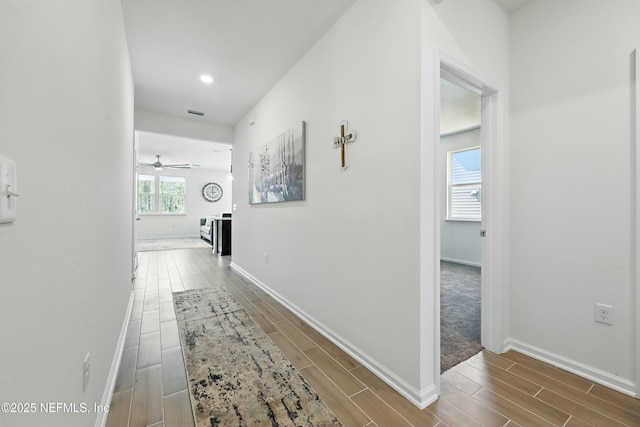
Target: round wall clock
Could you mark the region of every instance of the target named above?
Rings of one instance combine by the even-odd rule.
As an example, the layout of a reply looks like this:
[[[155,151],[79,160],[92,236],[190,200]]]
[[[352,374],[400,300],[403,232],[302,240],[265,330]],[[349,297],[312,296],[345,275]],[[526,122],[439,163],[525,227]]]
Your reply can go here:
[[[204,185],[202,189],[202,194],[205,200],[212,202],[216,202],[222,197],[223,191],[220,185],[214,182],[211,182]]]

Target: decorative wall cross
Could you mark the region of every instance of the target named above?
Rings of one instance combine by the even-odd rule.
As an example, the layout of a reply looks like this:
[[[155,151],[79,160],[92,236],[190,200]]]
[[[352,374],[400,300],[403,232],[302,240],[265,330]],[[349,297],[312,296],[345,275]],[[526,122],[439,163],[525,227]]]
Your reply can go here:
[[[340,148],[341,152],[341,168],[345,171],[347,168],[347,158],[346,147],[347,143],[351,143],[355,141],[357,134],[355,130],[348,130],[348,121],[343,120],[340,125],[340,136],[333,139],[334,148]]]

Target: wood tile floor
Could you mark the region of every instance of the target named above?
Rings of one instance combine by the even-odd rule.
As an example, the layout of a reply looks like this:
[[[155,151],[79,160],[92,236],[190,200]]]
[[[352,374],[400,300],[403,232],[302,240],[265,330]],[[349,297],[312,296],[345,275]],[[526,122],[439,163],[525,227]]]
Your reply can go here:
[[[107,423],[111,427],[185,427],[194,425],[189,400],[186,376],[170,292],[221,284],[229,290],[305,377],[345,426],[435,426],[442,427],[505,426],[509,427],[548,426],[568,427],[587,426],[640,426],[640,400],[629,397],[515,352],[498,355],[484,351],[443,374],[440,399],[424,410],[419,410],[391,388],[257,287],[231,272],[228,257],[215,256],[205,248],[141,253],[137,280],[134,288],[135,300],[124,352]]]

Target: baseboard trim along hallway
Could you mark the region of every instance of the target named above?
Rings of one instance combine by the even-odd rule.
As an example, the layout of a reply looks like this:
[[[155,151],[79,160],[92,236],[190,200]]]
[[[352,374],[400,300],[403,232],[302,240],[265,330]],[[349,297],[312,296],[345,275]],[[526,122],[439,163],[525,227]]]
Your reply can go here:
[[[505,352],[513,350],[577,375],[589,380],[631,396],[636,397],[636,384],[628,380],[616,376],[591,366],[570,359],[522,342],[512,339],[507,339],[505,343]]]
[[[360,362],[344,351],[345,344],[310,325],[264,289],[230,266],[231,258],[215,255],[206,249],[143,252],[134,290],[135,298],[128,327],[120,366],[106,423],[106,427],[195,426],[190,383],[192,379],[185,366],[176,313],[173,302],[174,293],[187,290],[225,288],[267,335],[316,392],[343,425],[356,427],[393,426],[455,427],[460,426],[577,426],[581,425],[640,426],[640,400],[621,393],[515,351],[498,355],[484,350],[441,374],[440,397],[422,410]],[[354,356],[363,356],[349,348]]]
[[[110,404],[112,399],[117,377],[119,371],[127,335],[129,322],[130,320],[135,298],[134,292],[132,290],[118,340],[111,367],[107,380],[101,403],[102,407],[106,407]],[[98,415],[95,425],[97,427],[104,427],[106,424],[108,415],[108,411],[98,412]]]
[[[435,386],[428,387],[423,390],[419,390],[412,386],[389,370],[365,352],[327,327],[312,316],[305,312],[269,287],[234,262],[230,262],[231,269],[245,278],[263,290],[325,337],[355,359],[369,370],[416,406],[421,409],[426,407],[437,399],[437,395]]]

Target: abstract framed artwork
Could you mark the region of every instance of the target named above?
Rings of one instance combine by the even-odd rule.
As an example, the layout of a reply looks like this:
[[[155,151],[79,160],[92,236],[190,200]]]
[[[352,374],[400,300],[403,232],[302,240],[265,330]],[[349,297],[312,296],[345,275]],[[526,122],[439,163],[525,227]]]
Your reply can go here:
[[[273,139],[249,154],[249,182],[248,195],[250,204],[256,204],[304,200],[305,194],[305,122],[301,122],[284,131]]]

